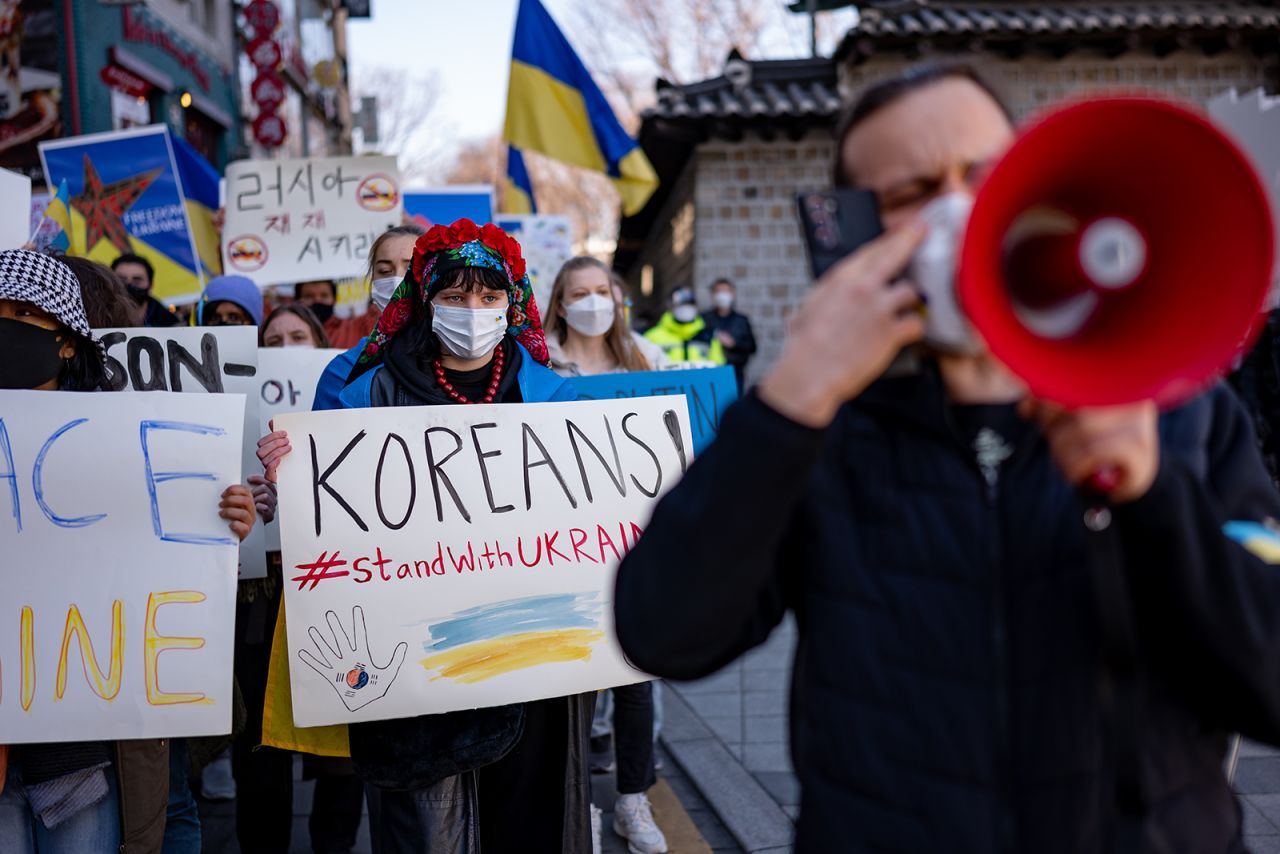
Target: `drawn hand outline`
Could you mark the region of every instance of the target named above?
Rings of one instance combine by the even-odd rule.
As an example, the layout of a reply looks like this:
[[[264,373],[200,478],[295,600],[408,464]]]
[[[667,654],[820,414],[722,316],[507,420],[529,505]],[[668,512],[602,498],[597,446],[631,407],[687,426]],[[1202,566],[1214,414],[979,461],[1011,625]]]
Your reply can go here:
[[[333,610],[327,611],[325,617],[333,641],[332,645],[313,625],[307,631],[319,657],[306,648],[298,652],[299,658],[327,681],[338,694],[350,712],[354,712],[385,695],[394,681],[406,657],[408,644],[402,641],[395,648],[387,664],[380,667],[374,663],[368,649],[367,627],[362,606],[356,604],[353,608],[352,634],[356,638],[354,642]]]

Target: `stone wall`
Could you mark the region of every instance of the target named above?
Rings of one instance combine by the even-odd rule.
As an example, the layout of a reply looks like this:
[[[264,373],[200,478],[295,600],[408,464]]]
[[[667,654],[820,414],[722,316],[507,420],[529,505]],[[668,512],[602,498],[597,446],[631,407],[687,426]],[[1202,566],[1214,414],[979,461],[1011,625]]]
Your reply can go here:
[[[700,306],[710,306],[709,285],[720,276],[732,279],[737,287],[739,309],[751,317],[760,349],[748,368],[748,382],[756,381],[781,352],[788,317],[802,299],[810,283],[807,260],[796,216],[795,195],[802,191],[830,185],[832,144],[826,131],[816,131],[799,141],[746,139],[740,142],[709,142],[698,147],[695,157],[696,172],[694,196],[695,260],[693,280]]]

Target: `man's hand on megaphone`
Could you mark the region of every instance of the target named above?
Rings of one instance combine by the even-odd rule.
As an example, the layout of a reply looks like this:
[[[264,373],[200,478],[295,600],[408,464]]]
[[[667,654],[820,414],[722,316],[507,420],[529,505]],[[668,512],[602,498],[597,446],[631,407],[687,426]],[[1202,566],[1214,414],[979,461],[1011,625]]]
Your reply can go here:
[[[924,321],[917,309],[921,300],[911,284],[891,280],[902,271],[927,231],[917,220],[888,232],[834,265],[820,278],[791,322],[787,343],[777,364],[758,388],[761,400],[788,418],[813,427],[825,427],[832,421],[839,406],[858,395],[884,371],[902,347],[923,337]]]
[[[1154,482],[1159,466],[1158,411],[1155,403],[1150,401],[1111,407],[1082,409],[1070,411],[1044,401],[1026,400],[1019,406],[1022,416],[1039,424],[1046,437],[1052,455],[1070,483],[1083,489],[1089,489],[1091,479],[1099,472],[1114,473],[1115,485],[1108,489],[1107,498],[1118,504],[1134,501],[1144,496]]]

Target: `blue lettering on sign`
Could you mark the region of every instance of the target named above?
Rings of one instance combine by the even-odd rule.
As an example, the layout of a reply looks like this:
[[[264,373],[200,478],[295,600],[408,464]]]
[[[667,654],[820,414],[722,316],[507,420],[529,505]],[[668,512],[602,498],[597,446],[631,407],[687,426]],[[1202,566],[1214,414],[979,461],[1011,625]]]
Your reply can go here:
[[[212,473],[175,471],[157,472],[153,469],[148,442],[150,432],[164,430],[188,432],[200,435],[224,436],[226,431],[218,427],[181,422],[157,421],[143,421],[140,425],[140,439],[142,450],[154,532],[163,541],[202,545],[237,545],[238,541],[230,537],[184,533],[170,533],[165,530],[162,523],[157,495],[157,485],[171,481],[185,479],[216,481],[216,477]]]
[[[0,452],[5,462],[6,470],[0,474],[0,479],[5,479],[9,481],[12,505],[12,514],[16,524],[16,528],[19,533],[22,529],[19,492],[17,484],[17,476],[14,464],[10,442],[4,420],[0,418]]]
[[[88,418],[79,418],[65,424],[56,430],[43,445],[36,458],[32,473],[32,484],[37,502],[45,516],[55,525],[66,528],[86,527],[106,518],[106,514],[78,517],[62,517],[55,513],[44,499],[43,468],[47,455],[56,441],[64,434],[73,428],[87,422]]]

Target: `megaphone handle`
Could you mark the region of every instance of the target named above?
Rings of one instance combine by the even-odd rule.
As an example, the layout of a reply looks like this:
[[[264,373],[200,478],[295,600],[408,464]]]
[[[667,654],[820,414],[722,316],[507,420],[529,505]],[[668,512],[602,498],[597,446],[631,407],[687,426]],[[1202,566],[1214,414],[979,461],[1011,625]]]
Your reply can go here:
[[[1087,506],[1082,520],[1088,528],[1096,533],[1106,530],[1110,526],[1111,518],[1109,495],[1120,483],[1120,469],[1114,466],[1105,466],[1091,473],[1080,489]]]

